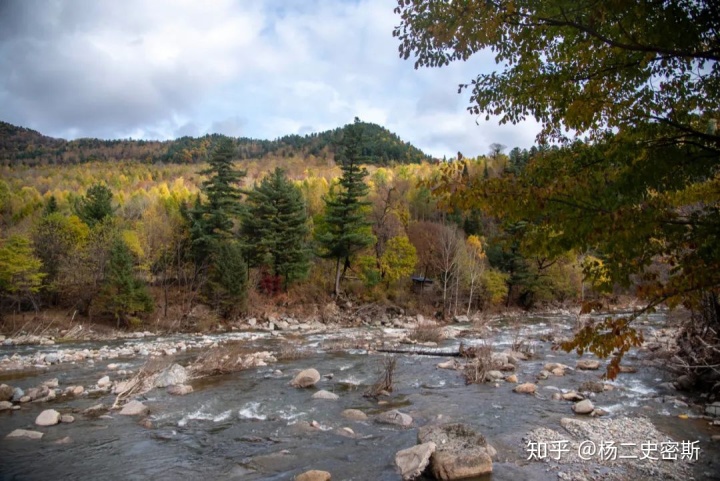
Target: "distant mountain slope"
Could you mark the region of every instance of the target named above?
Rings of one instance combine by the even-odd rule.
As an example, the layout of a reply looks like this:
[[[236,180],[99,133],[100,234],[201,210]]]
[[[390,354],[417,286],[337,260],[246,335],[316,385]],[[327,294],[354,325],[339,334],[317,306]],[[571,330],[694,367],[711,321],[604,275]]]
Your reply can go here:
[[[169,141],[79,139],[70,141],[45,136],[36,131],[0,121],[0,163],[7,165],[23,164],[28,165],[78,163],[96,160],[106,161],[133,160],[142,162],[195,163],[206,161],[217,142],[225,136],[217,134],[207,135],[198,138],[184,137]],[[340,127],[333,130],[301,136],[289,135],[273,140],[262,140],[247,138],[233,139],[237,145],[240,159],[261,159],[265,156],[334,158],[335,151],[346,127]],[[364,130],[362,154],[368,163],[382,165],[393,163],[418,163],[431,157],[383,127],[370,123],[362,123]]]

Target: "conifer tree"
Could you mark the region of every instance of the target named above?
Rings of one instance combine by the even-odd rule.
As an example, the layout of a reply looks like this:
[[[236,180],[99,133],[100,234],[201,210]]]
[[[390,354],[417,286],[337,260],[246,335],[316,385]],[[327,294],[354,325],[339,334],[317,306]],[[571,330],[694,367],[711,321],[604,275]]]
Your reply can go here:
[[[321,248],[321,257],[336,259],[334,294],[339,295],[341,276],[350,266],[352,256],[375,241],[371,231],[371,223],[366,220],[365,207],[371,203],[363,200],[370,190],[363,180],[369,172],[361,166],[362,126],[356,117],[355,123],[345,128],[338,159],[341,164],[342,173],[339,192],[334,196],[326,196],[325,201],[325,208],[323,223],[316,236]],[[339,269],[342,262],[343,270]]]
[[[85,196],[80,197],[74,205],[74,209],[79,218],[91,228],[106,218],[112,216],[114,212],[112,205],[113,192],[103,184],[95,184],[88,189]]]
[[[247,200],[248,204],[247,211],[243,218],[242,231],[247,247],[247,258],[251,267],[265,266],[269,267],[273,276],[282,278],[284,288],[294,281],[305,276],[309,266],[308,260],[309,252],[307,245],[308,226],[306,210],[300,190],[287,179],[283,170],[277,167],[274,172],[266,177],[248,193]]]

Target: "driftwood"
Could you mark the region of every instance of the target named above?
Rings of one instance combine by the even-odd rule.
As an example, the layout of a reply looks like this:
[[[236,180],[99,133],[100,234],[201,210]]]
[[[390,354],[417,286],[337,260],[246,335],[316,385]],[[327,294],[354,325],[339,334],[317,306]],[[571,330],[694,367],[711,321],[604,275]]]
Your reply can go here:
[[[381,353],[400,354],[421,355],[443,357],[457,357],[474,358],[478,357],[478,347],[474,346],[466,347],[461,343],[457,351],[452,351],[444,350],[441,348],[416,347],[408,348],[377,348],[376,351]]]

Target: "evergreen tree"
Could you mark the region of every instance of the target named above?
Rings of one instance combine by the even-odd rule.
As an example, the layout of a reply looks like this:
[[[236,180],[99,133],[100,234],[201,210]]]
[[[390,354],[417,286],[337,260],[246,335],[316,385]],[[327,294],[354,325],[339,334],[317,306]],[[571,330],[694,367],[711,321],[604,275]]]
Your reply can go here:
[[[371,231],[371,223],[367,221],[364,208],[371,203],[363,200],[370,190],[363,180],[368,174],[366,169],[361,167],[362,125],[357,117],[354,124],[346,127],[338,157],[341,164],[342,174],[340,181],[340,191],[334,196],[326,196],[323,224],[317,233],[317,239],[320,245],[322,257],[336,259],[334,294],[338,296],[341,276],[350,266],[351,256],[373,243],[375,239]],[[343,262],[343,270],[339,269]]]
[[[206,293],[208,299],[215,309],[225,317],[231,317],[243,309],[245,305],[247,288],[247,267],[244,259],[242,246],[238,241],[226,239],[216,243],[212,254],[211,267],[209,272]]]
[[[107,267],[107,274],[97,300],[101,311],[109,313],[115,317],[118,328],[122,325],[129,325],[129,317],[139,312],[151,312],[154,306],[153,301],[144,282],[136,277],[134,271],[134,260],[129,248],[121,238],[116,237],[113,242]]]
[[[248,205],[246,214],[243,216],[242,231],[247,246],[246,253],[251,267],[266,266],[270,268],[272,275],[282,277],[285,290],[292,281],[305,277],[309,266],[308,260],[309,252],[306,241],[309,229],[307,223],[307,214],[300,189],[295,186],[287,179],[283,170],[277,167],[274,172],[263,179],[261,183],[248,193]]]
[[[111,190],[103,184],[95,184],[88,189],[86,195],[79,198],[74,205],[74,209],[79,218],[90,227],[94,227],[98,223],[104,219],[113,215],[112,199],[113,195]]]

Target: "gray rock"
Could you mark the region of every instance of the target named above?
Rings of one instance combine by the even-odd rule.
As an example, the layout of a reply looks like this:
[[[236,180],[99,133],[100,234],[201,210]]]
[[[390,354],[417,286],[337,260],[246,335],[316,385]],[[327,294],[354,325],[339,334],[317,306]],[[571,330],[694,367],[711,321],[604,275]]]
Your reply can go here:
[[[49,364],[56,364],[60,362],[60,355],[57,353],[52,353],[45,356],[45,362]]]
[[[83,413],[85,416],[92,417],[98,417],[105,414],[109,410],[106,406],[102,404],[96,404],[84,410]]]
[[[5,439],[19,438],[34,439],[32,440],[40,439],[44,436],[42,432],[22,429],[16,429],[7,435]]]
[[[0,401],[0,411],[10,410],[13,408],[13,404],[11,402],[7,401]]]
[[[53,409],[49,409],[41,412],[37,417],[34,423],[39,426],[50,426],[58,424],[60,421],[61,416],[59,412]]]
[[[305,388],[310,387],[316,384],[320,379],[320,375],[318,371],[313,368],[300,371],[291,382],[292,387]]]
[[[1,384],[3,385],[0,385],[0,401],[10,401],[13,397],[14,392],[13,388],[5,384]]]
[[[720,416],[720,401],[716,401],[716,402],[707,405],[705,409],[705,413],[712,416],[716,416],[716,417]]]
[[[573,411],[577,414],[588,414],[593,413],[594,407],[591,401],[586,399],[576,403],[573,407]]]
[[[598,370],[600,366],[600,362],[596,360],[593,360],[586,359],[582,360],[579,360],[577,363],[576,368],[582,370]]]
[[[53,389],[58,388],[59,384],[59,380],[56,378],[54,378],[43,382],[42,385],[48,387],[46,388]]]
[[[339,396],[331,392],[324,390],[320,390],[313,394],[312,397],[313,399],[334,400],[338,400]]]
[[[173,364],[159,373],[154,382],[155,387],[162,388],[173,385],[179,385],[184,384],[188,378],[187,370],[182,366],[178,364]]]
[[[395,456],[395,463],[399,470],[404,481],[410,481],[420,476],[429,464],[431,455],[436,451],[436,445],[432,442],[428,442],[411,447],[397,452]]]
[[[61,415],[60,420],[61,423],[70,424],[68,423],[73,423],[75,420],[74,416],[70,415]]]
[[[454,316],[453,320],[457,323],[469,323],[470,321],[470,319],[465,315],[456,315],[458,316]]]
[[[368,419],[368,416],[364,412],[357,409],[345,409],[341,414],[344,418],[356,421],[363,421]]]
[[[102,378],[97,381],[97,386],[100,388],[106,388],[110,386],[111,382],[108,376],[103,376]]]
[[[402,413],[397,410],[391,410],[382,413],[376,416],[375,421],[382,424],[389,424],[407,427],[411,425],[413,421],[412,417],[404,413]]]
[[[491,453],[495,454],[495,450],[490,451],[489,445],[484,437],[463,424],[447,424],[443,425],[434,425],[421,427],[418,432],[418,443],[425,443],[433,442],[437,448],[430,458],[430,469],[435,478],[441,480],[455,480],[478,476],[492,472],[492,462]]]
[[[13,390],[13,394],[11,398],[12,403],[13,402],[20,402],[21,398],[23,398],[25,395],[24,391],[20,388],[16,386]]]
[[[182,385],[172,385],[167,387],[167,392],[172,395],[186,395],[193,392],[192,386],[188,385],[180,384]]]
[[[124,405],[119,414],[122,415],[134,416],[137,415],[145,415],[149,413],[149,408],[139,401],[133,400]]]

